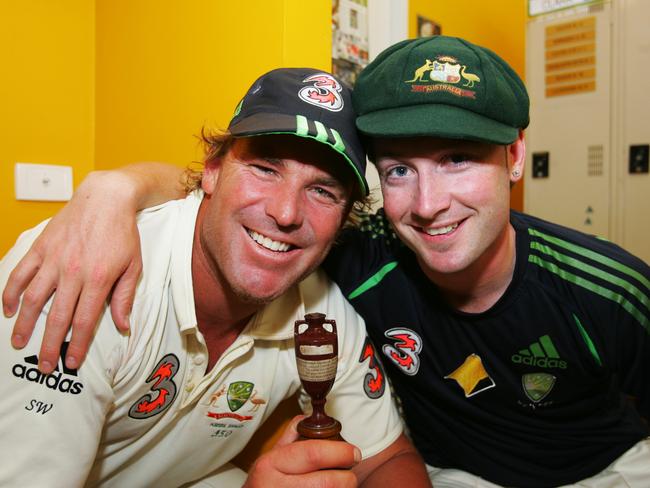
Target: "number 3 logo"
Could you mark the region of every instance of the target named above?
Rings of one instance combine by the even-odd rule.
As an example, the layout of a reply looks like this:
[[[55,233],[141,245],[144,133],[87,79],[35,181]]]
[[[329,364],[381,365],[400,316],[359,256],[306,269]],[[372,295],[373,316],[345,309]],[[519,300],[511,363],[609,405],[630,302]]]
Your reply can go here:
[[[128,413],[129,416],[135,419],[144,419],[152,417],[166,410],[174,401],[177,391],[176,385],[172,379],[179,370],[179,359],[173,354],[167,354],[159,361],[146,381],[147,383],[156,380],[149,390],[157,394],[146,393],[133,404]]]
[[[369,358],[368,368],[372,370],[365,375],[363,387],[367,396],[372,399],[380,398],[383,394],[385,389],[385,374],[382,365],[376,358],[374,346],[367,336],[358,362],[362,363]]]
[[[306,102],[334,112],[338,112],[343,108],[344,104],[341,94],[342,88],[338,81],[330,75],[325,73],[320,73],[308,77],[303,80],[303,83],[310,83],[313,85],[304,87],[300,90],[298,94],[301,99]]]
[[[383,334],[388,338],[396,340],[395,345],[384,344],[382,348],[384,353],[401,371],[410,376],[414,375],[418,372],[420,364],[420,359],[419,354],[422,349],[422,340],[419,335],[410,329],[402,328],[392,328]]]

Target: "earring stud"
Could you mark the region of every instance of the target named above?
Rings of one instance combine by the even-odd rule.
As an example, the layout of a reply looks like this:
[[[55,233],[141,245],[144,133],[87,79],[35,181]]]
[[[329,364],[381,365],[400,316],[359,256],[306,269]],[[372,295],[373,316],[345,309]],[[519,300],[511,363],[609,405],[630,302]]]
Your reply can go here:
[[[512,176],[516,178],[520,176],[520,174],[519,170],[515,170],[513,171],[512,172]]]

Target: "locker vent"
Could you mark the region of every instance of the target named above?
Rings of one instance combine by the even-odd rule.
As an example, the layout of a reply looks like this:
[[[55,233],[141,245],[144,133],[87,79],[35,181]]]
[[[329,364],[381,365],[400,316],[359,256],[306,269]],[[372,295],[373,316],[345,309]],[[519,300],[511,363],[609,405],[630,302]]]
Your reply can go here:
[[[603,158],[604,150],[602,145],[593,145],[588,147],[588,165],[587,172],[588,176],[603,176]]]

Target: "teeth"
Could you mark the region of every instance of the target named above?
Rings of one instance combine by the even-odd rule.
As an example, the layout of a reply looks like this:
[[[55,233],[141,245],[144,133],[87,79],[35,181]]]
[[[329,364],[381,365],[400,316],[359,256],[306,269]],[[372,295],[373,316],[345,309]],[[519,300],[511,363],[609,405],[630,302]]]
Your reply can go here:
[[[255,242],[264,247],[270,250],[278,252],[285,252],[290,249],[290,245],[286,243],[275,241],[252,230],[248,230],[249,235]]]
[[[446,234],[452,231],[458,227],[458,223],[456,223],[449,226],[444,227],[440,228],[430,229],[424,229],[424,232],[429,235],[433,236]]]

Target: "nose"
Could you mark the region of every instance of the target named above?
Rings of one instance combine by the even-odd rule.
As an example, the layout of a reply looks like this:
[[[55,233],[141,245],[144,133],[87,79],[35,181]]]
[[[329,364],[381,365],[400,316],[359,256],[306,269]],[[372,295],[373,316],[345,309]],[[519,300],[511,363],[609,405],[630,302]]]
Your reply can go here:
[[[296,228],[302,225],[304,217],[304,204],[302,192],[297,188],[285,182],[285,184],[278,185],[277,191],[267,199],[266,213],[275,220],[279,228]]]
[[[417,188],[412,196],[411,214],[417,219],[424,221],[431,221],[441,212],[448,210],[451,205],[451,191],[445,183],[443,176],[428,173],[419,175]]]

